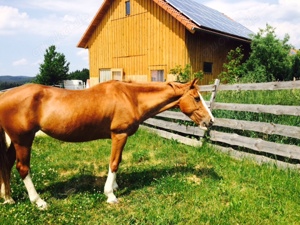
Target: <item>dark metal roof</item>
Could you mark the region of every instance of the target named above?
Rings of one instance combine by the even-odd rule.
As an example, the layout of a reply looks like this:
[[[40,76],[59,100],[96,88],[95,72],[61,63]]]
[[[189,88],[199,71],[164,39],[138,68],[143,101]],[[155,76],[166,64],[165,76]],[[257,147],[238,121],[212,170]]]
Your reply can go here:
[[[236,36],[248,39],[250,39],[250,34],[253,34],[253,32],[247,28],[218,11],[192,0],[184,0],[186,1],[178,0],[164,0],[200,27]]]

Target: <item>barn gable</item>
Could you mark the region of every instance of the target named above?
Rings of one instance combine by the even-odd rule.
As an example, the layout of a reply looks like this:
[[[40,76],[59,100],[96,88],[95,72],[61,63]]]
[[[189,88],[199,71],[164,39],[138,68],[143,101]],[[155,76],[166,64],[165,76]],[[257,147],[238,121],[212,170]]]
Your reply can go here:
[[[251,31],[217,11],[204,6],[191,0],[182,1],[176,0],[105,0],[78,44],[78,47],[89,49],[91,85],[109,79],[128,79],[140,81],[163,80],[170,80],[169,71],[177,65],[183,65],[190,64],[194,71],[203,70],[210,63],[211,70],[205,76],[203,83],[208,83],[220,73],[228,51],[243,44],[249,50],[250,37]],[[200,16],[196,15],[198,11]]]

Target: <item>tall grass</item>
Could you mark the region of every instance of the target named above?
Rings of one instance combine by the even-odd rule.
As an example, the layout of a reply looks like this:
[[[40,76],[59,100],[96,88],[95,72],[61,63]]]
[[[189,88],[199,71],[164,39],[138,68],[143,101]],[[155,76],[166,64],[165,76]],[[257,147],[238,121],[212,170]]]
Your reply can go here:
[[[58,141],[47,137],[36,137],[32,152],[32,175],[38,191],[45,200],[51,205],[47,211],[40,211],[29,202],[24,186],[14,168],[12,179],[13,196],[17,203],[13,205],[0,205],[0,224],[225,224],[297,224],[300,220],[300,182],[298,170],[282,170],[267,164],[260,166],[248,160],[237,161],[226,155],[215,152],[213,148],[206,146],[196,148],[183,145],[173,140],[166,140],[144,130],[140,130],[129,139],[124,151],[123,160],[117,178],[120,188],[116,193],[121,203],[114,205],[108,205],[102,191],[105,183],[110,151],[111,140],[101,140],[92,142],[72,144]]]

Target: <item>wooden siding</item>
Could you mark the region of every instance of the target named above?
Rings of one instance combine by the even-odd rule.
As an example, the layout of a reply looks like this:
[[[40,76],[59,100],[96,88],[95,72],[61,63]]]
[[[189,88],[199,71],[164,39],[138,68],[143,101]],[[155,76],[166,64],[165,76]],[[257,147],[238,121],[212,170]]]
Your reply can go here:
[[[227,59],[227,55],[230,50],[243,45],[245,49],[246,55],[250,51],[249,44],[245,44],[245,42],[234,40],[228,37],[207,33],[200,31],[195,32],[197,33],[192,34],[187,31],[187,37],[186,42],[188,50],[189,60],[192,67],[193,71],[203,71],[203,66],[204,62],[209,62],[213,63],[213,68],[212,74],[205,74],[203,79],[200,84],[202,85],[210,83],[216,79],[219,74],[223,71],[223,65]]]
[[[137,0],[135,1],[131,0],[131,16],[125,16],[125,0],[118,0],[113,2],[103,19],[96,29],[88,43],[90,62],[90,70],[91,78],[99,78],[99,69],[104,68],[124,68],[125,78],[130,77],[132,80],[132,75],[146,75],[149,81],[151,80],[150,73],[151,70],[164,69],[166,78],[170,69],[174,67],[180,62],[186,63],[187,53],[185,46],[185,27],[177,21],[160,7],[152,1]]]
[[[234,42],[225,37],[221,38],[212,34],[205,34],[198,31],[193,34],[182,24],[152,0],[130,0],[131,4],[131,15],[125,16],[125,2],[128,0],[114,0],[111,4],[105,15],[91,37],[88,42],[90,65],[91,86],[99,81],[99,69],[122,68],[124,72],[124,76],[125,80],[151,81],[151,70],[164,70],[165,79],[169,79],[169,71],[177,65],[182,65],[191,64],[194,71],[203,70],[203,61],[213,62],[213,75],[206,75],[202,83],[206,84],[214,80],[221,71],[223,63],[226,59],[227,52],[234,46],[240,45],[240,43]]]

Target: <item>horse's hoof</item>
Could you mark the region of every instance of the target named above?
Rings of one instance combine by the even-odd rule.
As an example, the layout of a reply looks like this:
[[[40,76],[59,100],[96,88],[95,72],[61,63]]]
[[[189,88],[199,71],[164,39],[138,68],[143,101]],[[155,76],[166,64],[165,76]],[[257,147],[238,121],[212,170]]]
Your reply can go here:
[[[48,204],[43,200],[42,199],[38,199],[36,202],[36,206],[37,204],[38,209],[42,210],[46,210],[48,208]]]
[[[11,198],[7,199],[1,204],[15,204],[15,201]]]
[[[107,203],[112,204],[118,204],[119,202],[117,198],[108,198],[107,201]]]

